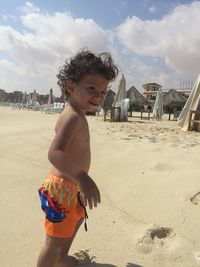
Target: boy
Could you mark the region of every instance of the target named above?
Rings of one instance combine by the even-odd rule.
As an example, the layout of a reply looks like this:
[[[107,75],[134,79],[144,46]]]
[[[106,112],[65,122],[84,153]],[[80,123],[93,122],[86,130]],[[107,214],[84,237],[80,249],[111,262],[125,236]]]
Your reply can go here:
[[[83,220],[87,215],[85,207],[89,206],[90,210],[100,202],[100,193],[96,184],[88,174],[91,159],[90,150],[90,142],[88,124],[85,115],[86,112],[94,112],[98,106],[102,104],[109,82],[116,78],[118,71],[112,60],[111,56],[107,53],[103,53],[98,56],[87,50],[83,50],[63,65],[58,74],[58,83],[68,98],[68,105],[61,114],[56,124],[55,129],[56,134],[48,152],[48,157],[53,166],[49,174],[39,190],[42,207],[46,215],[45,221],[46,239],[45,245],[42,249],[38,258],[37,267],[70,267],[76,265],[77,263],[74,257],[68,255],[72,242]]]

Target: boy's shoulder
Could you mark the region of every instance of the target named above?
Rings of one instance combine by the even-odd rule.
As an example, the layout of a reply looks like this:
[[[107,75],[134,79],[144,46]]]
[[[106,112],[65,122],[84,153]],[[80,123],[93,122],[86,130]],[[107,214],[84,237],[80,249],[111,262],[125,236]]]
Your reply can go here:
[[[81,122],[82,118],[82,116],[76,111],[71,107],[68,105],[62,112],[60,115],[60,118],[63,120],[67,120]]]
[[[72,109],[66,107],[62,112],[59,117],[57,121],[55,129],[57,130],[61,125],[64,127],[68,127],[68,126],[76,128],[80,127],[82,123],[82,119],[80,115]]]

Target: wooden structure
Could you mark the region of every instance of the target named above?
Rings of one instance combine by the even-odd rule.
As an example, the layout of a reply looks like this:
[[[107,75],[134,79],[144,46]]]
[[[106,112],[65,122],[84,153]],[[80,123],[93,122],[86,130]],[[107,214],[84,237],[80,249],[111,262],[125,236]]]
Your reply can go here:
[[[198,111],[190,110],[189,113],[188,131],[194,130],[198,130],[196,131],[200,132],[200,111]]]
[[[141,118],[140,116],[141,120],[144,119],[150,120],[152,112],[148,111],[141,111]],[[145,116],[146,113],[147,116]]]
[[[121,119],[121,108],[119,107],[111,107],[110,109],[104,110],[104,121],[116,122],[120,122],[121,121],[120,117]]]

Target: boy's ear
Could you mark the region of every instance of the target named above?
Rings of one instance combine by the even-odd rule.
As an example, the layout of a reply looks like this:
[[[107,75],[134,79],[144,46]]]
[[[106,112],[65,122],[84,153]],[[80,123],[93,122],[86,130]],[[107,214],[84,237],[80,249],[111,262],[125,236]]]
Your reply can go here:
[[[67,80],[66,86],[66,90],[67,90],[69,94],[72,94],[73,90],[73,81],[71,80]]]

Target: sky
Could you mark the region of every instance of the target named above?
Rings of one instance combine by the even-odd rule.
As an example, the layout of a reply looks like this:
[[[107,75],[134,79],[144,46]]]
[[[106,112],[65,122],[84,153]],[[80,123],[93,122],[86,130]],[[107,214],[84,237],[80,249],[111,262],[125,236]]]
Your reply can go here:
[[[47,0],[22,1],[0,0],[0,88],[10,92],[17,90],[31,92],[35,89],[41,94],[47,94],[52,87],[55,95],[59,97],[60,93],[56,76],[60,67],[66,59],[76,54],[81,49],[86,47],[94,53],[110,52],[120,71],[116,80],[112,83],[111,88],[115,91],[123,73],[125,77],[127,90],[133,85],[140,91],[143,84],[154,82],[159,84],[165,89],[184,87],[190,87],[200,72],[200,36],[199,32],[200,24],[200,1],[178,0],[59,0],[55,1]]]

